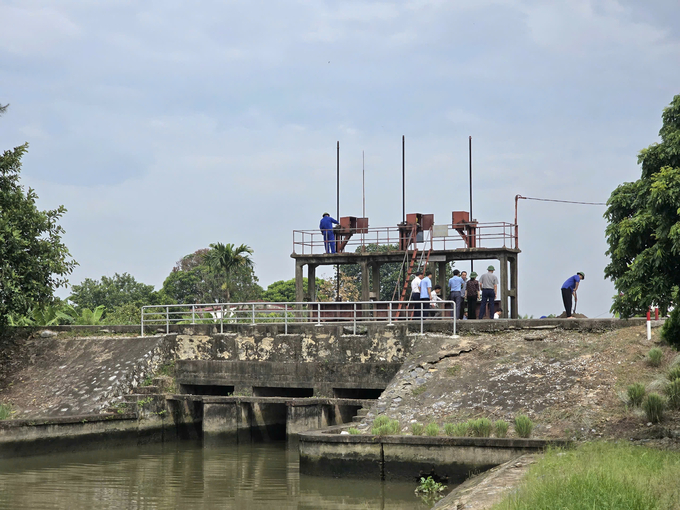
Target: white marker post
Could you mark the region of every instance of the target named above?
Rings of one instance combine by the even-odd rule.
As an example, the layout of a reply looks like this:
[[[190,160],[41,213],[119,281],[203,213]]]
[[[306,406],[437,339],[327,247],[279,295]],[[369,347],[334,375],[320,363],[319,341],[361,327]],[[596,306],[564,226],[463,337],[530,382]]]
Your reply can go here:
[[[647,323],[646,321],[647,329],[647,340],[650,341],[651,339],[651,311],[648,307],[647,316]]]

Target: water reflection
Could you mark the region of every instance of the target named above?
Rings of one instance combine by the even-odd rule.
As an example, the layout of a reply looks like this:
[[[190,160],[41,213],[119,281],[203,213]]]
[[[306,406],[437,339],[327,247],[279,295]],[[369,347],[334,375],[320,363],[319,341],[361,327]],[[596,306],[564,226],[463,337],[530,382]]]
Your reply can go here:
[[[75,509],[86,508],[109,509],[164,509],[169,508],[258,510],[291,509],[345,510],[362,509],[419,509],[429,508],[413,495],[414,484],[299,476],[297,447],[287,447],[286,443],[266,443],[232,446],[203,446],[196,443],[183,442],[167,444],[6,460],[0,460],[0,509]]]

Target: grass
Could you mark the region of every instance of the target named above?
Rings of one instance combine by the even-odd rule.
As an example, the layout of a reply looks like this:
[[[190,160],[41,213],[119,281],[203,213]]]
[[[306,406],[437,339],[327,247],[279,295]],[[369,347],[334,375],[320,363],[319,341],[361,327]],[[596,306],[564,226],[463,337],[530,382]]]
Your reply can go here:
[[[446,372],[447,376],[451,377],[455,377],[459,374],[461,370],[461,366],[457,364],[453,365],[453,366],[446,368]]]
[[[469,421],[470,432],[473,437],[490,437],[492,432],[493,426],[492,422],[487,418],[481,418]]]
[[[412,390],[412,395],[414,396],[418,396],[425,392],[426,390],[427,389],[425,384],[422,385]]]
[[[425,435],[430,436],[434,437],[439,435],[440,431],[439,425],[434,422],[432,422],[427,425],[425,429]]]
[[[499,438],[503,438],[507,437],[507,435],[509,427],[508,423],[503,420],[497,420],[494,424],[494,432],[496,437]]]
[[[354,427],[350,427],[348,430],[348,433],[351,435],[358,435],[361,433],[358,429]]]
[[[627,387],[627,393],[628,399],[631,405],[635,407],[640,407],[644,399],[646,392],[645,386],[640,383],[635,383]]]
[[[446,423],[444,426],[445,434],[449,436],[458,437],[466,437],[469,433],[469,424],[466,422],[459,423]]]
[[[10,417],[12,413],[12,408],[10,404],[0,404],[0,420],[4,420],[10,418]]]
[[[669,381],[674,381],[680,379],[680,365],[677,365],[670,369],[668,373],[667,372],[667,377]]]
[[[665,401],[658,393],[650,393],[643,402],[642,406],[647,418],[647,420],[653,423],[659,423],[663,418],[663,412],[665,408]]]
[[[374,435],[378,436],[395,435],[399,435],[401,432],[401,427],[399,421],[391,419],[383,415],[378,417],[374,420],[371,432]]]
[[[668,400],[668,406],[673,409],[680,409],[680,379],[675,379],[668,384],[664,389],[664,392]]]
[[[411,433],[414,435],[418,436],[423,434],[425,428],[423,424],[419,423],[412,423],[411,426]]]
[[[659,348],[655,347],[650,349],[647,355],[647,360],[648,364],[654,367],[659,367],[663,359],[663,351]]]
[[[533,424],[529,417],[521,414],[515,417],[514,424],[515,431],[520,438],[529,438],[533,429]]]
[[[680,485],[676,482],[680,476],[680,454],[626,444],[598,442],[584,444],[574,450],[549,449],[541,460],[531,468],[519,490],[493,507],[494,510],[555,509],[571,510],[592,509],[664,509],[677,508],[680,500]]]

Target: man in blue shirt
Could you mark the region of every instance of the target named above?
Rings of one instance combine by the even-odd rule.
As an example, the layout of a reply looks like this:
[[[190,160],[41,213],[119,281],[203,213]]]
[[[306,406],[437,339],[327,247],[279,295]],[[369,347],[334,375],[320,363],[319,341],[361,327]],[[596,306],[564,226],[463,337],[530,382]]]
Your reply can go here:
[[[451,278],[448,283],[450,293],[448,299],[455,302],[456,313],[459,319],[462,317],[461,315],[463,299],[463,289],[465,282],[461,276],[460,278],[460,272],[458,269],[454,269],[452,278]]]
[[[432,287],[431,280],[432,272],[428,271],[425,278],[422,279],[420,283],[420,298],[423,312],[423,319],[429,316],[430,303],[431,297]]]
[[[566,318],[572,318],[572,294],[577,303],[577,291],[580,281],[585,279],[585,274],[582,272],[577,272],[576,274],[565,281],[561,288],[562,297],[566,313]]]
[[[325,253],[336,253],[336,247],[335,238],[333,230],[333,224],[339,224],[339,222],[330,216],[329,213],[325,212],[320,222],[320,229],[322,233],[324,241]]]

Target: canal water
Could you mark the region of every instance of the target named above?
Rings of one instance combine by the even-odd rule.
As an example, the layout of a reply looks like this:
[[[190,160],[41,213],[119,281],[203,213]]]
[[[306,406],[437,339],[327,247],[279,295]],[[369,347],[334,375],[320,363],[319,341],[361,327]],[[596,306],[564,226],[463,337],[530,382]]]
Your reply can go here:
[[[180,442],[92,451],[63,453],[45,456],[0,460],[0,510],[32,509],[207,509],[270,510],[303,509],[315,510],[392,509],[424,509],[432,507],[414,495],[415,482],[385,482],[361,479],[339,479],[300,475],[297,446],[283,442],[240,445],[205,446],[192,442]]]

